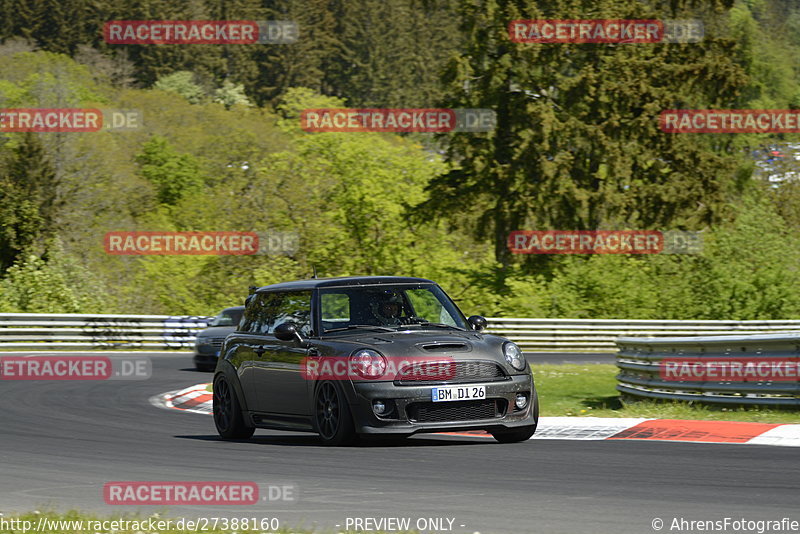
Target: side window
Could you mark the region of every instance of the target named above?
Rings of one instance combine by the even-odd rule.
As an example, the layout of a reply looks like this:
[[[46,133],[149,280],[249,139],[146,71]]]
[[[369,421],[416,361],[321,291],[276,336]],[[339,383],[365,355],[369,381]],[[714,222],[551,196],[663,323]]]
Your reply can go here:
[[[273,294],[274,300],[270,300],[269,310],[272,320],[266,333],[272,333],[275,327],[285,322],[290,321],[294,322],[298,327],[299,332],[305,336],[311,335],[311,291],[300,291],[298,292],[291,292],[277,293]]]
[[[451,316],[432,292],[426,289],[406,290],[406,294],[412,305],[417,317],[421,317],[430,322],[446,324],[456,326]]]
[[[336,293],[322,292],[320,295],[320,300],[323,328],[327,330],[348,325],[351,319],[350,306],[351,306],[349,294],[343,293]]]
[[[248,305],[245,311],[240,329],[245,332],[256,334],[269,334],[273,332],[275,327],[287,321],[292,321],[296,323],[300,332],[306,336],[311,335],[311,291],[297,292],[265,293],[257,294]]]
[[[273,295],[267,294],[256,294],[248,304],[244,312],[242,321],[240,324],[240,331],[257,334],[264,333],[270,324],[269,307],[269,301],[273,299]]]

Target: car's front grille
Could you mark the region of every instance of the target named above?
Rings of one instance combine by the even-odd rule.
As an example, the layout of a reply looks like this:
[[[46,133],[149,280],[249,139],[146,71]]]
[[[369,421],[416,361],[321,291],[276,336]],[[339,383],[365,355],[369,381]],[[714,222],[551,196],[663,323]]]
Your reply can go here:
[[[221,347],[223,343],[225,338],[223,337],[217,337],[215,338],[210,338],[208,344],[212,346],[213,347]]]
[[[507,375],[497,363],[486,361],[445,361],[441,362],[430,362],[414,363],[400,369],[395,380],[395,385],[418,385],[422,383],[451,382],[455,383],[462,382],[490,381],[506,379]]]
[[[436,423],[494,419],[504,416],[507,406],[505,399],[480,399],[480,400],[445,402],[426,402],[412,403],[405,408],[408,418],[411,422],[428,423]]]

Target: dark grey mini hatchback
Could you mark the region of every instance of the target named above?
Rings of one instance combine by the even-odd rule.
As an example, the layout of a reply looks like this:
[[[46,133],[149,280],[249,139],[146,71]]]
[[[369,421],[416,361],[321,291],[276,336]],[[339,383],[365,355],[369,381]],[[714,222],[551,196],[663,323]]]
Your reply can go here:
[[[502,443],[524,441],[534,434],[538,419],[538,400],[530,367],[518,346],[505,338],[480,332],[487,323],[480,315],[467,318],[437,284],[427,279],[404,277],[346,277],[295,281],[261,287],[248,297],[244,314],[236,332],[227,337],[221,349],[213,384],[213,417],[220,436],[227,439],[248,439],[256,428],[317,432],[326,445],[346,445],[363,436],[408,436],[416,433],[485,430]]]

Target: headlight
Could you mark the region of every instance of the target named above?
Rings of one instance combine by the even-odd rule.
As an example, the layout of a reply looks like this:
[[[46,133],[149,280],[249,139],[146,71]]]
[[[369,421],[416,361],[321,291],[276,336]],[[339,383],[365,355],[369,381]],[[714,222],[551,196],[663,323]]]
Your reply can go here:
[[[504,356],[508,363],[514,368],[520,371],[526,370],[527,362],[520,348],[514,342],[506,342],[503,347]]]
[[[195,342],[195,347],[205,344],[205,342],[204,338],[198,337],[196,337]]]
[[[351,369],[359,376],[363,378],[372,379],[379,378],[385,374],[387,369],[387,363],[386,358],[376,351],[368,349],[359,349],[350,356]]]

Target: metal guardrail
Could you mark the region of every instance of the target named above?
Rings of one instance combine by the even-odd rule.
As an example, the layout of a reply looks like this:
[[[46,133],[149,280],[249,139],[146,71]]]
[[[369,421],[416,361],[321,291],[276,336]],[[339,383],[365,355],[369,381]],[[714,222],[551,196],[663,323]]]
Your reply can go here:
[[[140,315],[0,313],[0,349],[28,350],[33,349],[148,349],[184,349],[192,347],[197,332],[205,328],[211,317],[196,316]]]
[[[619,370],[617,390],[624,394],[637,397],[735,405],[758,405],[800,407],[800,379],[796,375],[786,374],[783,380],[763,379],[754,374],[739,376],[734,380],[721,378],[733,375],[716,373],[717,380],[677,380],[685,375],[666,372],[667,365],[687,359],[712,368],[721,364],[727,366],[744,358],[753,365],[768,364],[770,360],[779,359],[795,369],[800,365],[800,333],[792,334],[660,338],[662,339],[622,337],[617,340],[619,350],[616,361]],[[702,377],[709,378],[715,375],[702,373]]]
[[[800,332],[800,320],[766,320],[744,321],[702,320],[693,321],[667,320],[564,319],[488,318],[488,332],[504,336],[515,341],[526,352],[549,352],[564,351],[587,352],[616,352],[616,339],[621,336],[665,337],[676,336],[702,336],[732,334],[762,334],[786,332]]]
[[[98,349],[133,348],[186,349],[192,346],[196,333],[206,327],[210,317],[200,316],[86,314],[56,314],[0,313],[0,349]],[[800,331],[800,320],[770,321],[686,321],[489,318],[487,332],[505,336],[515,341],[526,352],[578,351],[583,352],[616,352],[615,340],[621,336],[696,336],[741,333],[754,334]]]

